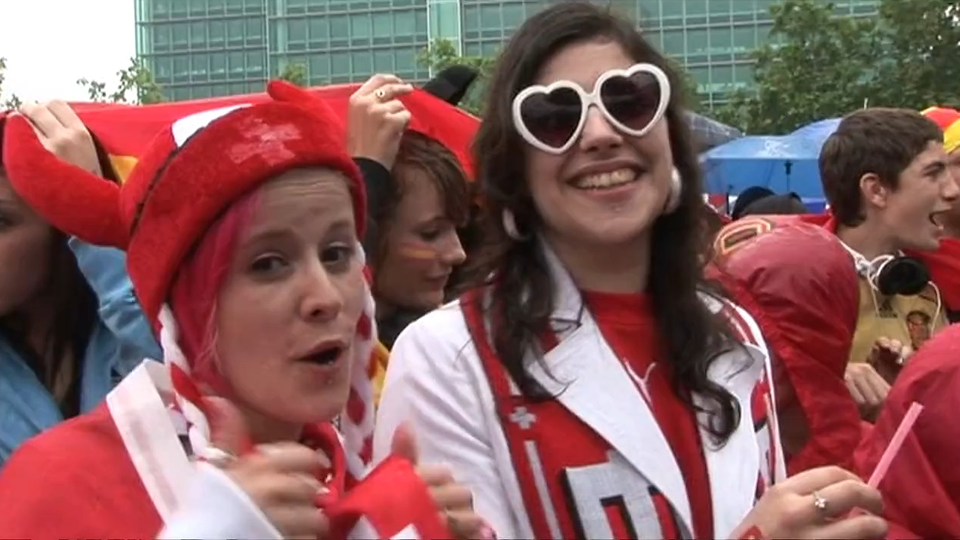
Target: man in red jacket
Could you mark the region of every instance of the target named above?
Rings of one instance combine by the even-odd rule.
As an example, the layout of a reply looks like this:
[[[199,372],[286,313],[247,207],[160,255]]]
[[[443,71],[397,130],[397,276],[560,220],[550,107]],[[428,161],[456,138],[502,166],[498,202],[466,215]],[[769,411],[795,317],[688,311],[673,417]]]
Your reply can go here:
[[[946,324],[939,294],[935,287],[929,286],[927,273],[919,263],[903,256],[905,250],[933,252],[938,249],[945,230],[940,218],[952,209],[960,193],[948,169],[942,131],[935,123],[914,111],[899,109],[865,109],[845,117],[834,134],[826,141],[820,155],[820,170],[824,189],[832,214],[825,226],[834,232],[847,248],[860,277],[860,310],[846,374],[848,388],[860,406],[862,417],[871,421],[879,411],[897,368],[923,341],[911,338],[931,335]],[[926,332],[910,331],[910,322],[925,321]]]

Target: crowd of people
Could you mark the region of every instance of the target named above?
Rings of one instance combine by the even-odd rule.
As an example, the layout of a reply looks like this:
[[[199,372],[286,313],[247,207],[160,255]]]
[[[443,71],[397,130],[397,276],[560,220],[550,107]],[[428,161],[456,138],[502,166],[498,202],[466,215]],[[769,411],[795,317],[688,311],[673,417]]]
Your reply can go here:
[[[695,143],[687,126],[677,70],[629,21],[586,1],[556,3],[525,21],[505,46],[490,82],[484,114],[469,137],[439,137],[473,77],[460,65],[419,89],[391,75],[375,75],[357,88],[341,111],[315,92],[274,80],[260,97],[189,113],[161,128],[128,174],[118,170],[95,131],[66,102],[31,103],[0,115],[0,538],[841,538],[941,538],[960,536],[960,430],[960,331],[952,325],[960,311],[960,112],[940,107],[920,111],[870,108],[848,114],[824,145],[819,164],[829,211],[809,215],[797,197],[757,188],[742,194],[729,216],[705,203]],[[896,433],[914,403],[924,407],[901,445]],[[442,113],[420,123],[408,105],[416,98]]]

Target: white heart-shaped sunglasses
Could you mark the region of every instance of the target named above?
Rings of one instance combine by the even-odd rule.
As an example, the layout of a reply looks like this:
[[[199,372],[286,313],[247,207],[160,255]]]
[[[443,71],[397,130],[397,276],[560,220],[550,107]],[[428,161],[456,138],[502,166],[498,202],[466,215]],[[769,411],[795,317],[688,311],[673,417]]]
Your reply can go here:
[[[532,146],[548,153],[559,155],[569,150],[582,133],[590,107],[596,106],[607,120],[618,130],[627,135],[639,137],[649,132],[663,116],[670,101],[671,89],[667,75],[658,67],[644,62],[623,70],[609,70],[599,77],[590,93],[574,82],[561,80],[546,86],[537,85],[526,88],[515,97],[512,104],[512,113],[514,125],[523,138]]]

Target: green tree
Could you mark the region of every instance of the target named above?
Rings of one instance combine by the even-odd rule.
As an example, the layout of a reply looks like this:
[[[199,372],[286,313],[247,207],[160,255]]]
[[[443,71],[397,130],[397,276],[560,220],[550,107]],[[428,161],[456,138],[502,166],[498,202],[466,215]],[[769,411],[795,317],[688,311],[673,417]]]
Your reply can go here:
[[[284,65],[278,77],[278,79],[286,81],[297,86],[303,87],[308,85],[307,69],[305,65],[299,63],[287,62]]]
[[[880,7],[879,34],[883,44],[883,59],[874,78],[872,102],[880,105],[922,109],[930,105],[960,106],[960,13],[960,0],[883,0]]]
[[[832,3],[821,3],[814,0],[787,0],[771,7],[773,22],[769,42],[755,51],[755,87],[750,91],[734,92],[728,105],[720,109],[716,115],[719,120],[738,127],[748,133],[782,134],[819,119],[838,116],[863,106],[864,100],[871,97],[873,89],[870,75],[881,50],[876,21],[869,19],[854,19],[836,16]]]
[[[842,116],[865,105],[922,109],[931,105],[960,106],[960,27],[960,0],[881,0],[878,18],[855,20],[836,16],[832,5],[809,0],[786,0],[770,9],[775,17],[770,42],[756,50],[755,89],[734,93],[728,106],[717,112],[720,119],[751,133],[783,133],[809,122],[829,117]]]
[[[496,57],[466,56],[460,55],[455,44],[449,40],[440,38],[434,41],[420,52],[417,59],[418,63],[434,72],[438,72],[454,64],[466,65],[476,69],[481,73],[459,105],[459,107],[475,115],[479,116],[482,112],[488,82],[496,61]]]
[[[165,101],[160,85],[156,83],[152,73],[139,58],[131,58],[129,66],[117,72],[117,81],[112,91],[108,90],[107,84],[103,82],[84,78],[79,79],[76,83],[86,89],[90,100],[96,102],[147,104],[157,103]],[[133,91],[133,98],[128,97]]]
[[[3,101],[0,105],[0,110],[17,110],[22,104],[22,100],[15,94],[11,94],[11,96]]]
[[[17,109],[22,103],[16,94],[11,94],[10,97],[0,102],[0,110],[10,110]],[[5,80],[6,62],[6,57],[0,57],[0,96],[3,96],[3,84]]]

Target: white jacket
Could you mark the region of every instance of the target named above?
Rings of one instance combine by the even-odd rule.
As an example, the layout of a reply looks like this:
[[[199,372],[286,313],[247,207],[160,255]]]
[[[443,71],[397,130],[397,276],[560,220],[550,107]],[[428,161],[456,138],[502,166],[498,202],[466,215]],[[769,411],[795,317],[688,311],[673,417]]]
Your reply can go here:
[[[499,538],[530,538],[534,536],[486,374],[473,344],[458,302],[453,302],[412,323],[399,337],[392,351],[379,409],[374,445],[374,461],[387,457],[393,433],[400,423],[409,422],[417,435],[422,462],[450,465],[457,479],[473,490],[475,509],[491,524]],[[689,532],[694,527],[683,477],[672,452],[653,415],[620,362],[603,338],[588,310],[581,310],[582,302],[578,289],[555,255],[546,250],[555,286],[555,320],[576,320],[580,315],[581,325],[562,337],[559,345],[547,353],[544,360],[552,377],[536,361],[529,364],[533,376],[574,414],[606,439],[639,483],[650,482],[670,501]],[[729,390],[739,401],[742,414],[739,425],[722,449],[704,444],[713,502],[715,536],[728,537],[754,505],[758,470],[770,470],[763,462],[769,454],[769,433],[755,433],[750,395],[769,367],[769,356],[754,320],[737,307],[757,345],[745,344],[746,355],[739,348],[716,359],[708,376]],[[659,535],[658,524],[635,524],[639,538]],[[775,481],[785,476],[781,448],[775,448]],[[719,301],[704,297],[713,310],[721,309]],[[775,412],[770,411],[771,424],[776,431]],[[702,440],[709,441],[709,435],[701,429]]]

